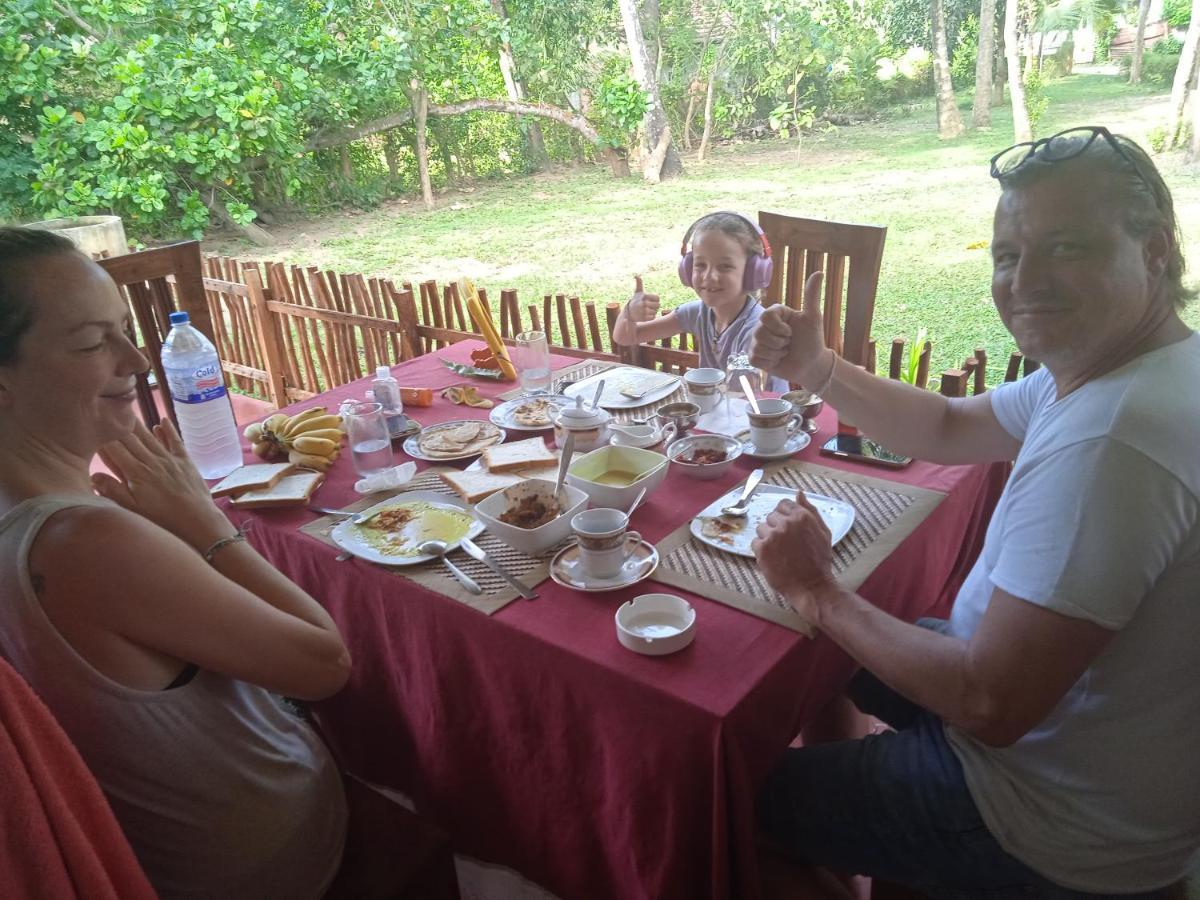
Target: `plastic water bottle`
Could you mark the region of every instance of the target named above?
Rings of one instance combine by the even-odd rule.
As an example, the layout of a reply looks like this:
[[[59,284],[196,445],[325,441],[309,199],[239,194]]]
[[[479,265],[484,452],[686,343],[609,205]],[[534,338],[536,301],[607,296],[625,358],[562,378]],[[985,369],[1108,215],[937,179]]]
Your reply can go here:
[[[379,366],[376,370],[376,376],[372,383],[374,400],[382,405],[385,416],[394,416],[403,412],[403,405],[399,385],[388,366]]]
[[[162,360],[185,448],[202,476],[208,480],[222,478],[243,464],[239,437],[216,348],[205,336],[190,324],[187,312],[170,313],[171,329],[163,345]]]

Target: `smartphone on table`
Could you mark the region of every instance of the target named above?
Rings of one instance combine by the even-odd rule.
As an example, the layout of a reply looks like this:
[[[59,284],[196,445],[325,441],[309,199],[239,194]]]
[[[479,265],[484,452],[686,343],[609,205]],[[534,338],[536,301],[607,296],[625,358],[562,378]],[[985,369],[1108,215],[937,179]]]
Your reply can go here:
[[[824,442],[820,449],[821,454],[828,456],[866,463],[894,469],[902,468],[912,462],[911,458],[889,450],[877,442],[856,431],[850,432],[839,432]]]

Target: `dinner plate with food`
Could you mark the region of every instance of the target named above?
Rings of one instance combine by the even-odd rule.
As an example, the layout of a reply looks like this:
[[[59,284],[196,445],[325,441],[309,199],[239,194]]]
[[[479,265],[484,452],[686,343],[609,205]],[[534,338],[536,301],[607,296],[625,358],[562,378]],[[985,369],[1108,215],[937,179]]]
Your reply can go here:
[[[506,429],[517,431],[539,431],[551,428],[560,409],[573,404],[571,400],[561,395],[538,395],[520,397],[504,402],[492,409],[490,416],[491,423]]]
[[[363,511],[361,515],[368,517],[360,525],[348,518],[335,525],[330,534],[331,539],[343,550],[362,559],[388,566],[406,566],[420,563],[436,558],[420,552],[419,547],[424,541],[442,541],[449,550],[456,549],[464,537],[473,538],[484,530],[484,525],[475,520],[465,503],[456,498],[433,492],[415,491],[396,495]]]
[[[679,376],[630,366],[618,366],[603,371],[563,388],[563,394],[573,399],[577,395],[582,396],[585,402],[591,403],[599,380],[603,380],[605,384],[598,403],[604,409],[633,409],[651,404],[667,397],[677,389],[681,380]]]
[[[758,527],[775,509],[782,499],[795,499],[796,491],[786,487],[764,484],[759,486],[749,502],[749,508],[745,516],[722,515],[722,508],[736,504],[743,490],[740,485],[712,503],[698,514],[692,521],[690,530],[695,539],[719,550],[750,558],[754,557],[751,547]],[[816,509],[831,532],[831,544],[835,545],[844,538],[852,526],[855,518],[855,508],[844,501],[811,492],[805,492],[806,498]]]
[[[402,445],[404,452],[415,458],[434,462],[466,459],[478,455],[487,448],[502,442],[505,437],[504,430],[488,421],[470,420],[459,420],[425,427],[421,432],[406,439]]]

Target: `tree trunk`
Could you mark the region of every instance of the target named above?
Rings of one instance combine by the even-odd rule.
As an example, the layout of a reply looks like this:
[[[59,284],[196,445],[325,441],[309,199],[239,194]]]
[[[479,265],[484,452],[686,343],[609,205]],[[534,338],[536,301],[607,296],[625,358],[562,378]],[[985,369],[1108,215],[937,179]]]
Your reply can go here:
[[[1200,161],[1200,120],[1200,91],[1192,91],[1192,136],[1186,160],[1193,165]]]
[[[950,71],[943,0],[932,0],[931,5],[933,35],[935,48],[934,69],[939,139],[954,139],[962,136],[966,131],[956,105]]]
[[[353,168],[348,146],[339,147],[340,167],[342,178],[349,182],[353,177]]]
[[[420,182],[423,202],[426,209],[431,210],[435,207],[429,170],[428,146],[427,137],[428,95],[425,88],[414,78],[410,83],[409,96],[415,123],[416,149]]]
[[[701,83],[698,76],[689,84],[687,110],[684,119],[684,126],[683,143],[686,149],[691,150],[693,145],[691,131],[692,123],[701,92]]]
[[[394,132],[389,132],[384,135],[383,151],[389,174],[389,179],[393,182],[399,181],[399,166],[397,153],[394,138]]]
[[[713,126],[713,109],[718,63],[720,59],[720,51],[714,62],[710,71],[707,84],[704,111],[704,126],[698,154],[698,161],[703,163],[710,142]]]
[[[499,51],[499,63],[506,90],[510,100],[518,102],[525,100],[525,92],[522,84],[516,74],[516,64],[513,56],[511,44],[508,40],[502,40]],[[518,126],[524,134],[530,166],[535,171],[542,169],[548,161],[543,138],[539,123],[518,119]],[[501,22],[508,22],[508,16],[504,0],[490,0],[493,10]]]
[[[1014,129],[1014,142],[1018,143],[1033,140],[1032,129],[1028,113],[1021,76],[1021,64],[1016,29],[1018,0],[1006,0],[1004,32],[1005,49],[1008,77],[1008,84],[1012,105]]]
[[[1138,11],[1137,24],[1130,73],[1129,83],[1134,84],[1140,83],[1144,48],[1144,39],[1150,4],[1150,0],[1140,0]]]
[[[990,111],[993,87],[993,67],[995,44],[995,0],[982,0],[979,20],[975,86],[972,113],[972,121],[975,128],[990,128]]]
[[[1180,59],[1175,73],[1170,105],[1166,144],[1167,149],[1178,146],[1183,129],[1186,104],[1195,79],[1198,43],[1200,45],[1200,0],[1192,0],[1192,19],[1188,26]]]
[[[216,189],[210,185],[199,191],[200,196],[202,201],[209,210],[213,218],[223,225],[239,232],[246,238],[258,246],[272,246],[275,242],[274,237],[263,228],[252,222],[244,225],[237,222],[231,217],[223,201],[218,195]]]
[[[1040,74],[1042,70],[1043,61],[1044,45],[1046,34],[1046,32],[1044,24],[1041,30],[1040,30],[1037,54],[1036,67],[1036,71]]]
[[[643,177],[647,182],[657,184],[661,179],[660,173],[671,141],[671,130],[669,124],[660,135],[659,143],[647,157],[643,169]]]
[[[647,152],[658,146],[663,132],[667,127],[667,120],[663,108],[653,67],[643,35],[636,0],[619,0],[634,76],[650,99],[649,108],[644,117],[642,125]],[[681,174],[683,170],[682,161],[673,146],[668,144],[660,176],[665,179]],[[653,27],[657,31],[657,21]]]

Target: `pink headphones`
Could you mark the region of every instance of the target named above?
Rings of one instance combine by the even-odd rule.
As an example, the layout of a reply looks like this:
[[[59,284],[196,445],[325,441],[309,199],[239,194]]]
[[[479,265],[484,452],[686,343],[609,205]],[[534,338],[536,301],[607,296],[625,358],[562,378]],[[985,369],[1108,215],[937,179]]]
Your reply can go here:
[[[744,273],[742,288],[748,292],[768,287],[771,281],[773,266],[772,252],[766,235],[755,221],[742,214],[726,210],[719,210],[745,220],[759,236],[762,246],[762,252],[753,254],[747,261]],[[689,247],[689,243],[696,226],[715,213],[710,213],[692,223],[685,234],[680,251],[681,257],[678,267],[679,278],[685,286],[691,287],[693,283],[693,254]]]

